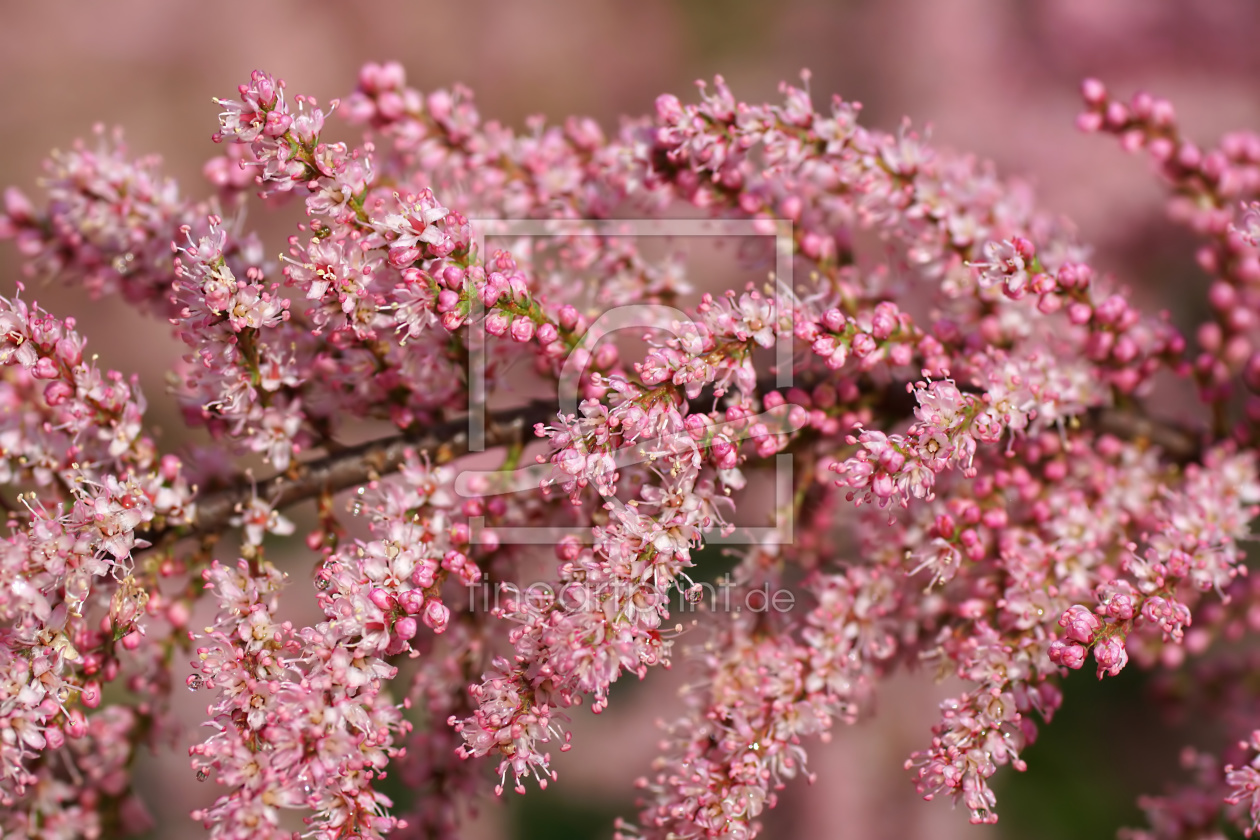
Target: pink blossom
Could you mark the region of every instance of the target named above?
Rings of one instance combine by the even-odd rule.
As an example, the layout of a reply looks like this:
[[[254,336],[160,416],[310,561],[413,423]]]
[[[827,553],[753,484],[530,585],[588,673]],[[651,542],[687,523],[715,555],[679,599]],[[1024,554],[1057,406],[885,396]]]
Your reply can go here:
[[[481,117],[469,90],[417,91],[397,63],[365,65],[349,98],[324,108],[260,70],[218,107],[222,155],[206,167],[218,194],[197,202],[106,133],[49,161],[44,204],[6,191],[0,236],[15,239],[27,269],[128,301],[168,322],[183,345],[171,382],[184,420],[209,442],[179,457],[167,452],[135,378],[100,368],[75,325],[18,296],[0,300],[0,481],[14,488],[0,563],[0,817],[5,836],[145,825],[127,775],[142,739],[167,730],[172,657],[192,630],[190,689],[208,713],[189,755],[191,773],[215,791],[193,815],[217,838],[280,836],[299,818],[315,840],[408,831],[447,837],[491,764],[497,793],[557,782],[553,754],[569,748],[571,717],[616,703],[615,682],[685,658],[698,674],[640,791],[637,825],[619,824],[620,838],[755,837],[783,787],[809,773],[811,740],[864,716],[885,676],[924,664],[959,686],[906,764],[921,796],[959,802],[975,824],[998,819],[993,777],[1005,764],[1023,770],[1025,749],[1063,701],[1057,684],[1093,650],[1099,675],[1206,661],[1203,650],[1254,631],[1259,597],[1241,551],[1260,502],[1254,431],[1259,312],[1256,204],[1260,139],[1237,133],[1206,149],[1182,139],[1168,104],[1144,93],[1123,104],[1089,81],[1083,125],[1148,154],[1173,193],[1171,216],[1197,236],[1204,300],[1194,354],[1166,316],[1087,263],[1087,245],[984,162],[938,150],[909,123],[893,135],[861,126],[857,105],[786,84],[773,104],[742,103],[720,77],[689,102],[661,96],[654,118],[606,132],[589,119],[529,120],[523,133]],[[773,219],[791,219],[791,278],[694,295],[686,263],[599,228],[621,218],[679,218],[691,214],[777,233]],[[278,265],[243,216],[219,217],[250,183],[272,204],[299,197],[306,216]],[[1213,766],[1211,819],[1232,801],[1241,828],[1257,829],[1256,738]],[[548,249],[488,250],[479,218],[557,222]],[[731,552],[734,611],[670,597],[704,598],[707,553],[719,543]],[[300,530],[312,571],[288,578],[268,555],[268,535]],[[645,345],[598,340],[604,312],[631,306]],[[371,132],[362,141],[334,140],[326,126],[335,111]],[[307,624],[281,603],[309,585],[318,611]],[[422,797],[395,805],[379,789],[393,772]],[[1186,398],[1179,412],[1160,411],[1155,381]],[[1239,688],[1246,680],[1218,673],[1195,684]],[[703,643],[675,642],[695,618]],[[774,487],[771,510],[747,507]],[[753,248],[738,261],[764,272]],[[519,549],[542,538],[554,552]]]
[[[1118,636],[1110,636],[1099,641],[1093,648],[1095,658],[1098,665],[1098,675],[1100,680],[1104,673],[1114,676],[1118,674],[1128,662],[1128,655],[1125,649],[1125,639]]]
[[[1081,605],[1074,605],[1067,609],[1059,619],[1058,624],[1066,629],[1066,634],[1069,639],[1088,645],[1094,641],[1095,636],[1102,624],[1096,615],[1088,608]]]

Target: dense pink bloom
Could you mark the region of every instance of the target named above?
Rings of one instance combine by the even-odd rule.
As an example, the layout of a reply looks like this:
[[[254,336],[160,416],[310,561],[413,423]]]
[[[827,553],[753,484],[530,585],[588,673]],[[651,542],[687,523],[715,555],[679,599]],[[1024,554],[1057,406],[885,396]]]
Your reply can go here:
[[[325,109],[260,70],[219,106],[221,155],[205,168],[219,196],[197,203],[106,134],[50,161],[44,206],[7,190],[0,235],[15,239],[29,270],[123,297],[168,322],[187,349],[171,381],[187,423],[206,428],[214,448],[161,455],[136,380],[98,367],[74,325],[17,296],[0,300],[0,482],[18,490],[0,555],[0,824],[6,836],[147,829],[127,771],[136,749],[167,731],[172,660],[191,636],[189,689],[206,701],[206,724],[189,750],[191,772],[218,795],[193,815],[217,838],[290,837],[289,810],[312,838],[378,837],[399,830],[449,839],[490,763],[495,793],[551,784],[579,705],[603,711],[618,680],[688,656],[702,672],[641,785],[638,822],[618,822],[619,838],[754,838],[783,787],[808,772],[810,740],[861,717],[888,673],[925,664],[960,684],[906,765],[921,796],[961,802],[973,823],[997,821],[993,774],[1020,757],[1062,702],[1059,681],[1093,654],[1100,676],[1177,661],[1254,627],[1260,588],[1248,581],[1240,547],[1257,512],[1256,399],[1239,395],[1260,381],[1260,139],[1236,134],[1206,152],[1179,137],[1170,106],[1143,93],[1124,105],[1091,80],[1081,126],[1149,152],[1174,192],[1173,214],[1200,237],[1209,313],[1192,352],[1165,314],[1149,314],[1110,277],[1093,269],[1072,228],[1032,206],[1024,189],[971,158],[938,152],[909,127],[894,135],[861,127],[856,104],[837,99],[818,111],[806,90],[784,85],[777,104],[741,103],[720,77],[692,104],[662,95],[652,120],[627,121],[614,135],[579,117],[519,134],[481,118],[468,90],[417,92],[392,62],[364,66],[355,92]],[[760,271],[785,259],[795,276],[695,295],[682,264],[616,232],[617,218],[678,219],[690,215],[745,223],[789,254],[751,243],[739,258]],[[281,590],[291,585],[266,550],[306,521],[318,621],[307,627],[282,619]],[[307,215],[279,262],[228,208],[253,187],[271,204],[299,198]],[[1206,770],[1211,806],[1251,831],[1260,815],[1255,756]],[[1211,428],[1183,430],[1147,409],[1156,378],[1191,382]],[[711,588],[701,548],[734,548],[724,607]],[[747,500],[762,483],[775,489],[774,528],[744,526]],[[477,219],[526,220],[534,231],[491,249]],[[368,132],[358,146],[324,136],[334,112]],[[706,613],[703,644],[676,644],[689,612]],[[379,782],[396,772],[416,801],[393,803]],[[630,327],[645,339],[640,352],[601,338]],[[531,387],[555,388],[558,403],[522,402]],[[289,506],[312,498],[315,519],[286,515]],[[199,597],[214,617],[189,631]]]

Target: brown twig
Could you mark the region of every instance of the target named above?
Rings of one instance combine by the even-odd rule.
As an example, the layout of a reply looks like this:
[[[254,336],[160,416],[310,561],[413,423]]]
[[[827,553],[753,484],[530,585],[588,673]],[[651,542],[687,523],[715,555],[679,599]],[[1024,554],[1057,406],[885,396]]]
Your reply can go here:
[[[427,452],[434,463],[445,463],[468,453],[468,418],[460,418],[417,430],[342,448],[322,458],[311,461],[257,484],[257,496],[278,509],[315,497],[324,492],[334,493],[395,472],[401,467],[408,449]],[[137,532],[137,537],[160,547],[178,539],[214,533],[225,529],[240,507],[255,495],[254,485],[247,480],[198,498],[195,522],[191,525],[160,527],[148,532]],[[553,402],[537,400],[520,407],[488,414],[485,435],[486,448],[495,448],[523,440],[527,429],[556,417],[556,406]]]
[[[257,484],[257,495],[279,509],[319,496],[357,486],[398,471],[408,449],[426,452],[435,464],[442,464],[468,454],[468,418],[459,418],[419,430],[387,437],[340,449]],[[1188,429],[1147,416],[1134,409],[1096,408],[1078,418],[1079,426],[1133,441],[1142,439],[1161,449],[1171,461],[1184,464],[1201,455],[1201,439]],[[162,527],[136,535],[160,548],[185,537],[204,536],[225,530],[240,506],[248,502],[255,492],[252,482],[246,479],[230,487],[210,493],[196,500],[196,519],[192,525]],[[556,404],[548,400],[536,400],[522,406],[487,414],[485,439],[487,449],[522,443],[535,424],[548,422],[556,417]],[[894,384],[885,393],[880,407],[912,410],[913,400],[907,400],[904,385]],[[707,391],[691,403],[695,409],[706,410],[713,404],[712,393]]]
[[[1093,408],[1082,419],[1082,424],[1097,433],[1113,435],[1124,440],[1134,441],[1143,440],[1160,449],[1171,460],[1181,465],[1195,460],[1203,453],[1202,439],[1188,428],[1151,417],[1134,409],[1106,408]]]

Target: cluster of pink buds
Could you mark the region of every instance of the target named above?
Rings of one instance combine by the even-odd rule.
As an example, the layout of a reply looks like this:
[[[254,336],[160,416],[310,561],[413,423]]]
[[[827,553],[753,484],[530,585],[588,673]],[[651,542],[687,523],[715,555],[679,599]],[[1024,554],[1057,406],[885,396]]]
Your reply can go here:
[[[885,676],[927,664],[959,685],[904,766],[924,799],[949,798],[976,824],[997,821],[994,773],[1025,767],[1024,751],[1064,701],[1063,678],[1093,656],[1099,678],[1135,666],[1170,670],[1208,661],[1232,726],[1253,736],[1221,760],[1193,753],[1197,788],[1146,802],[1158,838],[1186,838],[1215,819],[1260,830],[1259,723],[1235,643],[1260,630],[1260,583],[1249,579],[1241,547],[1260,504],[1260,137],[1236,132],[1205,152],[1181,135],[1170,105],[1143,93],[1122,104],[1090,80],[1080,125],[1150,154],[1172,191],[1171,210],[1198,238],[1207,317],[1187,343],[1166,312],[1150,313],[1119,279],[1096,270],[1072,227],[1035,208],[1023,187],[971,158],[938,151],[908,125],[894,135],[861,126],[858,105],[837,98],[817,109],[806,89],[785,84],[776,103],[740,102],[720,77],[692,103],[662,95],[652,116],[608,132],[586,117],[514,129],[482,118],[465,88],[419,92],[391,62],[364,66],[355,91],[327,111],[261,70],[219,105],[218,154],[203,170],[215,195],[195,201],[105,131],[49,161],[44,204],[6,190],[0,224],[33,277],[54,276],[94,295],[117,294],[169,324],[186,349],[169,381],[186,423],[206,429],[210,446],[163,452],[135,378],[99,368],[75,322],[44,312],[21,285],[0,304],[0,695],[0,835],[39,837],[142,833],[152,824],[130,772],[137,752],[178,732],[168,695],[180,683],[206,704],[204,726],[188,740],[190,774],[214,794],[192,814],[217,839],[302,838],[458,837],[459,818],[478,794],[561,784],[554,753],[589,748],[569,727],[582,706],[605,710],[618,680],[686,660],[702,673],[639,786],[638,817],[615,828],[624,839],[755,838],[787,785],[808,777],[811,742],[864,717]],[[690,226],[697,220],[749,225],[736,259],[761,279],[729,289],[698,289],[684,254],[639,247],[626,219]],[[306,214],[280,257],[244,228],[249,189],[274,207],[296,199]],[[709,582],[717,549],[735,557],[720,599]],[[329,140],[333,112],[364,130],[362,141]],[[310,585],[310,624],[281,603]],[[1161,393],[1194,394],[1175,423]],[[307,551],[309,575],[276,554]]]

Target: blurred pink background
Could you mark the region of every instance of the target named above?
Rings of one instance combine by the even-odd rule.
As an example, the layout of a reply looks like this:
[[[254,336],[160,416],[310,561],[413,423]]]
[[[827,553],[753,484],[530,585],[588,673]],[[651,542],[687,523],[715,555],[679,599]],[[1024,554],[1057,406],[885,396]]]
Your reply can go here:
[[[398,58],[421,90],[463,81],[475,90],[483,116],[520,126],[528,114],[588,114],[613,127],[619,115],[649,113],[659,92],[694,97],[693,80],[722,73],[740,98],[763,100],[808,66],[816,104],[834,93],[864,102],[866,123],[893,130],[903,115],[932,126],[936,143],[995,159],[1002,171],[1034,181],[1043,205],[1071,216],[1098,250],[1098,261],[1162,305],[1178,307],[1177,286],[1196,281],[1190,250],[1170,248],[1182,236],[1163,221],[1159,190],[1143,159],[1126,157],[1104,139],[1082,137],[1073,129],[1079,79],[1095,74],[1122,96],[1141,86],[1173,99],[1188,134],[1205,145],[1232,127],[1260,128],[1260,5],[1251,0],[883,0],[755,0],[591,3],[566,0],[443,3],[391,0],[320,4],[281,0],[163,3],[117,0],[103,3],[3,0],[0,4],[0,181],[33,192],[42,158],[102,122],[124,126],[133,153],[160,153],[187,193],[203,193],[199,167],[214,152],[208,137],[217,125],[211,96],[230,95],[253,68],[264,68],[323,101],[351,91],[361,63]],[[790,788],[767,836],[811,838],[953,838],[1019,836],[967,825],[965,815],[941,803],[920,804],[900,763],[925,740],[943,690],[911,676],[887,686],[877,719],[810,750],[818,784]],[[560,765],[561,789],[574,798],[629,798],[633,779],[647,770],[656,743],[651,721],[665,713],[677,675],[658,674],[653,688],[635,692],[598,719],[578,711],[573,751]],[[164,401],[162,376],[177,349],[163,324],[140,320],[114,301],[92,305],[76,292],[52,286],[28,293],[61,314],[75,314],[106,365],[140,373],[157,423],[173,424],[177,416]],[[200,831],[184,815],[213,792],[192,781],[183,752],[147,761],[141,770],[164,838]],[[516,837],[507,814],[490,807],[466,835],[470,838]],[[17,265],[12,248],[0,248],[0,291],[11,292]],[[273,224],[268,245],[279,252],[288,228]]]

